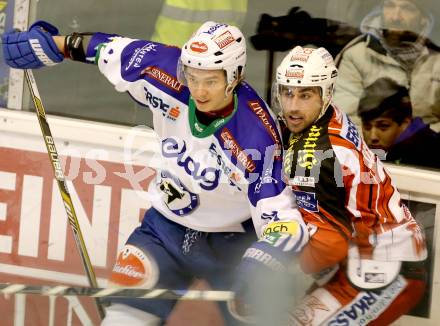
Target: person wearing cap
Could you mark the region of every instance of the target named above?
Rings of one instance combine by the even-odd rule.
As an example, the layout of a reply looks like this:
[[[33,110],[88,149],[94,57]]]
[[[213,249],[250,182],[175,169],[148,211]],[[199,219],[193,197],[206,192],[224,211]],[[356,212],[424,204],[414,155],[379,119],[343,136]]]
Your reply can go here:
[[[388,325],[413,308],[425,294],[426,273],[423,263],[427,256],[427,251],[423,230],[402,202],[401,197],[390,175],[380,160],[367,146],[354,124],[347,115],[332,103],[333,93],[338,71],[329,52],[322,47],[317,49],[297,46],[286,55],[277,69],[273,90],[273,108],[278,111],[283,127],[283,142],[285,149],[283,169],[285,182],[291,186],[298,206],[309,231],[310,239],[298,255],[297,259],[303,271],[314,276],[315,283],[299,305],[292,309],[289,325]]]
[[[426,124],[430,124],[433,130],[440,132],[440,78],[440,48],[430,40],[430,36],[434,30],[436,9],[440,9],[438,2],[430,0],[383,0],[379,6],[374,8],[363,20],[360,27],[363,34],[346,45],[336,58],[339,73],[339,77],[336,84],[334,101],[337,106],[349,115],[359,128],[361,124],[357,112],[357,108],[364,89],[374,83],[377,79],[385,77],[393,79],[400,85],[408,89],[411,100],[414,117],[421,117]]]
[[[412,165],[440,169],[440,154],[437,148],[440,148],[440,135],[434,131],[418,117],[413,117],[412,112],[412,107],[409,95],[407,89],[399,85],[389,78],[381,78],[366,88],[359,103],[358,113],[362,122],[362,131],[365,141],[371,150],[383,150],[385,154],[384,160],[398,164]]]
[[[248,83],[243,81],[246,62],[246,41],[239,28],[222,23],[210,22],[203,23],[193,36],[180,48],[146,40],[138,40],[107,33],[75,33],[65,36],[59,35],[57,27],[43,21],[37,21],[25,32],[9,31],[2,36],[4,57],[9,66],[20,69],[34,69],[56,64],[67,58],[80,62],[96,64],[101,72],[119,92],[127,92],[136,102],[152,111],[154,129],[159,137],[162,163],[156,174],[156,179],[149,184],[148,192],[152,207],[147,211],[141,225],[133,231],[119,255],[109,280],[113,285],[150,288],[187,289],[195,277],[207,279],[213,289],[229,290],[234,282],[238,297],[244,297],[245,288],[240,286],[256,269],[266,270],[272,274],[282,273],[292,258],[308,241],[308,234],[290,189],[282,182],[282,145],[275,118],[264,102]],[[165,322],[175,304],[176,300],[160,300],[112,298],[102,325],[158,325]],[[235,323],[223,304],[227,324]]]

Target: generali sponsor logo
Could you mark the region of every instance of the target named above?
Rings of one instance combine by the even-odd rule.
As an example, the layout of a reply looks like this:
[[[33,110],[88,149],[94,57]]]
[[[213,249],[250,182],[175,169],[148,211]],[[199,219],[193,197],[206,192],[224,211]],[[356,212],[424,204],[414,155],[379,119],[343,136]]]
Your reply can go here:
[[[193,42],[192,44],[191,42],[190,48],[193,52],[202,53],[206,52],[208,50],[208,46],[205,43],[201,42]]]
[[[230,31],[226,31],[214,39],[214,42],[218,45],[220,49],[222,49],[233,43],[235,40]]]
[[[256,101],[249,101],[248,104],[250,108],[257,116],[262,122],[264,126],[274,141],[276,145],[277,149],[277,154],[275,158],[277,159],[281,159],[281,142],[277,131],[275,128],[273,123],[271,123],[271,119],[269,114],[262,107],[259,102],[260,101],[254,100]]]
[[[183,86],[175,77],[163,70],[157,67],[153,66],[149,66],[143,70],[141,74],[144,74],[158,81],[163,85],[170,89],[174,90],[180,93],[183,87]]]
[[[226,128],[223,128],[222,132],[221,133],[221,137],[224,141],[224,144],[225,148],[229,149],[234,156],[245,168],[248,172],[252,172],[256,169],[256,165],[254,161],[246,154],[237,142],[230,131]]]

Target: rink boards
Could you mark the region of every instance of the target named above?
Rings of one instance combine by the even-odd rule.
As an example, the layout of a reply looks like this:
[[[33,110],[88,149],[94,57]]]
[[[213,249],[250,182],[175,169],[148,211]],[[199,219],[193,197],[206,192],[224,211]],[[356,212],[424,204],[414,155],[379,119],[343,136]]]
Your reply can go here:
[[[104,287],[117,253],[150,204],[144,190],[154,176],[154,167],[159,166],[157,138],[150,129],[143,127],[127,127],[49,116],[49,121],[87,247],[97,275],[99,286]],[[35,114],[31,112],[0,110],[0,282],[55,285],[60,284],[87,286],[87,282],[56,184]],[[435,222],[440,219],[440,174],[413,169],[389,167],[392,174],[404,198],[418,204],[422,203],[427,210],[415,213],[421,217],[429,233],[432,258],[430,265],[431,284],[425,300],[429,315],[424,317],[405,316],[398,321],[397,325],[409,325],[415,322],[422,325],[436,325],[440,317],[440,311],[431,304],[440,301],[439,276],[438,228]],[[98,318],[92,300],[88,298],[70,297],[52,297],[20,294],[0,297],[1,325],[9,326],[34,325],[98,325]],[[207,325],[221,325],[217,310],[205,305],[174,314],[170,325]],[[193,316],[188,316],[188,311],[192,311]]]
[[[56,183],[35,115],[30,112],[1,111],[0,137],[0,278],[2,282],[19,282],[29,284],[55,284],[88,285]],[[66,177],[67,182],[89,254],[97,275],[99,285],[104,287],[118,250],[123,244],[131,231],[137,226],[145,211],[150,205],[144,191],[154,174],[154,170],[145,167],[155,152],[154,135],[149,131],[73,120],[48,117]],[[74,297],[62,298],[43,297],[32,295],[18,295],[0,298],[0,311],[4,312],[0,325],[89,325],[98,323],[92,300]],[[143,141],[140,145],[139,136]]]

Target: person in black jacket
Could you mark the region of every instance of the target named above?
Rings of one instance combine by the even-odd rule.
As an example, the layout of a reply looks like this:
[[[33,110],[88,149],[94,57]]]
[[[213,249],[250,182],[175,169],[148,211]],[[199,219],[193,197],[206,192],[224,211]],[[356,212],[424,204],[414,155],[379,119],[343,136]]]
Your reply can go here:
[[[391,79],[387,78],[381,78],[365,89],[358,108],[358,113],[361,119],[363,135],[368,146],[372,149],[377,149],[385,151],[385,161],[391,162],[399,164],[412,165],[440,169],[440,135],[431,129],[429,125],[425,124],[420,117],[413,117],[412,112],[412,107],[408,92],[406,88],[399,85]]]

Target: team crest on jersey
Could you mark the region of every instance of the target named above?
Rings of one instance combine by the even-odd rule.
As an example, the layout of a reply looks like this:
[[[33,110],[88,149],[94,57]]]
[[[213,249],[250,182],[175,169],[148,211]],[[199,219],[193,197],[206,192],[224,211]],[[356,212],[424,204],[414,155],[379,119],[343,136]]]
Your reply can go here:
[[[189,191],[178,178],[175,177],[166,171],[161,171],[161,179],[158,185],[159,190],[165,195],[164,200],[165,205],[175,214],[181,216],[186,215],[195,209],[199,204],[199,199],[198,195]]]
[[[318,201],[315,193],[309,192],[298,191],[294,191],[296,198],[297,205],[301,208],[306,210],[310,212],[319,212]]]

